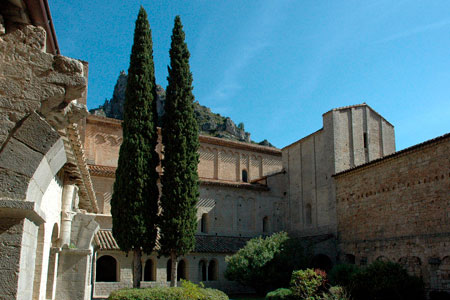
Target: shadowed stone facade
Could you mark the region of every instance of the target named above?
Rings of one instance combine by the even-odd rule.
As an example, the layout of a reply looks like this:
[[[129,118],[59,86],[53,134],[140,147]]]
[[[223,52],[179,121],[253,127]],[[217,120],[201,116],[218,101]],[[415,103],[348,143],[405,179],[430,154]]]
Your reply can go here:
[[[365,103],[331,110],[323,115],[323,128],[282,149],[267,147],[204,136],[200,136],[199,162],[200,196],[197,206],[198,227],[195,251],[180,259],[179,277],[231,292],[240,292],[249,290],[224,278],[225,257],[234,253],[252,237],[285,231],[313,244],[316,264],[329,267],[340,260],[364,265],[376,260],[391,260],[401,264],[412,274],[422,276],[428,289],[450,291],[450,194],[449,134],[395,153],[394,127]],[[105,297],[114,289],[132,286],[131,257],[120,251],[111,232],[110,203],[122,133],[120,121],[86,114],[86,97],[88,65],[84,62],[60,56],[46,1],[28,0],[21,1],[5,0],[0,6],[0,299],[89,299],[93,296]],[[158,257],[155,252],[143,258],[143,286],[168,285],[168,258]],[[161,154],[161,143],[156,150]]]

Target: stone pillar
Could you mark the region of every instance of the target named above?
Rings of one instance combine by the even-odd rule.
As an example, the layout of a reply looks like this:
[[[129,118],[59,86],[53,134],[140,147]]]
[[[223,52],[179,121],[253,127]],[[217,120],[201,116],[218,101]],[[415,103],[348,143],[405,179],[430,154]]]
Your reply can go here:
[[[92,259],[92,249],[76,249],[64,248],[59,255],[59,260],[57,276],[57,283],[55,295],[55,299],[73,299],[86,300],[91,298],[91,277],[92,271],[91,267]]]
[[[73,200],[76,196],[78,191],[78,187],[74,184],[65,184],[63,189],[61,215],[61,236],[60,238],[61,242],[60,246],[62,247],[70,245],[70,238],[72,219],[75,214],[72,210]]]

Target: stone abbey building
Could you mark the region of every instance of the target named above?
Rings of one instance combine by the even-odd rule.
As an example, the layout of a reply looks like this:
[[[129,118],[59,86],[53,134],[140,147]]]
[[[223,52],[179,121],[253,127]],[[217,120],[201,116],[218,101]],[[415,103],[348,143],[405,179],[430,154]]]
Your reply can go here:
[[[422,277],[428,289],[450,291],[450,133],[397,152],[395,148],[394,126],[365,103],[333,109],[323,114],[323,128],[281,149],[200,136],[200,197],[198,202],[196,248],[191,254],[180,258],[178,277],[230,292],[241,292],[244,288],[224,278],[225,258],[244,246],[249,238],[283,231],[312,243],[315,263],[326,270],[339,261],[365,265],[377,260],[388,260],[400,263],[411,273]],[[107,296],[114,289],[131,286],[131,256],[120,251],[111,233],[110,202],[122,133],[120,121],[88,114],[85,106],[89,64],[60,55],[47,0],[4,0],[0,6],[0,299],[88,299]],[[143,257],[143,286],[167,285],[169,260],[154,253]]]

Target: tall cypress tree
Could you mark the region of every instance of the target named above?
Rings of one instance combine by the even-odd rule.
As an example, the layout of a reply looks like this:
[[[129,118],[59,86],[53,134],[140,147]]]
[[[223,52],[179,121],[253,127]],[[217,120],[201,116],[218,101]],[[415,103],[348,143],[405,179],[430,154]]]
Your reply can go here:
[[[158,200],[159,194],[157,183],[159,177],[156,168],[159,163],[159,157],[155,150],[157,143],[157,127],[156,92],[151,33],[145,9],[141,7],[135,24],[134,41],[131,52],[124,106],[123,137],[123,142],[120,148],[118,164],[111,203],[111,212],[113,219],[113,234],[122,251],[133,251],[133,287],[140,287],[140,282],[142,275],[142,252],[151,253],[155,245],[157,233]]]
[[[198,151],[199,144],[198,137],[198,129],[194,113],[192,87],[192,76],[189,65],[189,59],[190,55],[185,40],[185,33],[179,16],[176,16],[172,36],[170,53],[170,65],[168,69],[168,85],[166,91],[165,113],[162,130],[162,140],[164,147],[164,159],[162,163],[164,170],[164,174],[161,179],[162,185],[161,205],[162,209],[162,215],[160,227],[161,231],[161,254],[170,256],[172,262],[171,277],[171,286],[176,286],[177,278],[176,272],[177,266],[177,258],[193,250],[195,246],[195,233],[197,225],[196,214],[196,205],[198,197],[198,178],[197,169],[199,160]]]

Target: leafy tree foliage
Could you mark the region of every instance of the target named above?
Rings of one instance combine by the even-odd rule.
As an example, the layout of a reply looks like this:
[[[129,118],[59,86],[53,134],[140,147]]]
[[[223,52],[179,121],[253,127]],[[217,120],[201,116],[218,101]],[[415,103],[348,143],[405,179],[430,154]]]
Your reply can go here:
[[[423,282],[420,278],[408,275],[405,269],[403,269],[398,263],[377,261],[353,275],[350,287],[350,292],[354,300],[376,300],[380,299],[387,300],[424,300],[424,287]]]
[[[199,144],[198,137],[198,127],[194,115],[192,77],[189,65],[189,54],[181,21],[179,15],[175,19],[170,52],[170,63],[168,81],[166,92],[165,112],[162,130],[162,140],[164,147],[164,159],[162,163],[164,174],[162,178],[162,193],[161,200],[162,214],[160,227],[161,231],[161,254],[170,256],[172,263],[172,277],[171,286],[176,286],[176,273],[177,257],[194,249],[195,243],[195,232],[197,227],[196,212],[196,205],[199,193],[197,168],[199,160],[198,151]]]
[[[344,287],[349,288],[352,281],[353,276],[360,271],[360,269],[357,265],[353,264],[339,264],[334,266],[331,270],[328,275],[330,282],[333,285],[343,286]]]
[[[228,265],[225,274],[226,278],[254,288],[258,294],[262,295],[271,290],[281,287],[289,287],[290,278],[293,270],[305,268],[309,261],[307,252],[298,240],[289,238],[286,232],[281,232],[265,238],[260,237],[249,240],[245,247],[241,249],[234,255],[227,258]]]
[[[134,254],[133,267],[133,284],[136,288],[140,285],[141,271],[142,273],[141,261],[142,251],[150,254],[155,245],[157,232],[157,223],[158,201],[159,194],[157,184],[158,174],[155,169],[159,163],[159,158],[155,150],[157,143],[157,133],[156,88],[153,58],[151,33],[145,10],[141,7],[137,18],[130,61],[124,108],[123,137],[123,142],[120,149],[113,194],[111,202],[111,212],[113,219],[113,234],[118,244],[122,250],[127,252],[133,250]]]

